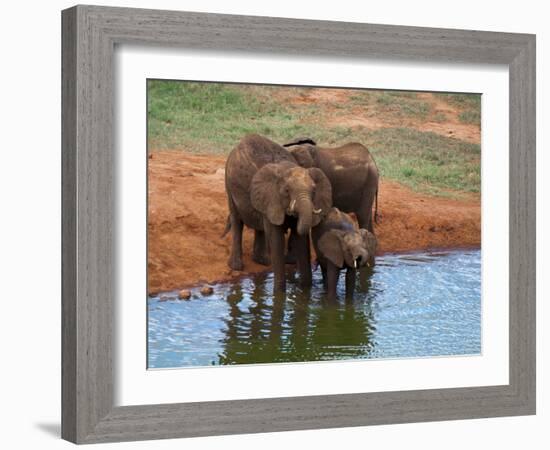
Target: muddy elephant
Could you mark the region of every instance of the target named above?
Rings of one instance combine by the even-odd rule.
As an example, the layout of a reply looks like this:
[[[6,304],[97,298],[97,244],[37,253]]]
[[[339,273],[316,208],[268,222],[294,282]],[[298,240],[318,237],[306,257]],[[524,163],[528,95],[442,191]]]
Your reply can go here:
[[[352,298],[355,290],[356,272],[360,267],[373,265],[377,244],[377,240],[373,233],[363,228],[359,229],[350,216],[333,207],[320,224],[312,229],[312,240],[322,272],[324,284],[327,290],[327,296],[329,300],[335,300],[337,295],[337,286],[340,270],[346,270],[346,298]]]
[[[373,206],[375,206],[374,221],[377,217],[379,173],[375,161],[366,147],[359,143],[350,143],[334,148],[326,148],[317,146],[315,141],[310,138],[297,138],[283,145],[292,154],[300,166],[307,168],[314,167],[320,168],[328,178],[332,186],[333,198],[333,205],[346,213],[355,212],[360,227],[374,233],[373,218]]]
[[[242,270],[242,233],[244,224],[255,230],[253,258],[256,262],[267,264],[266,255],[269,254],[274,273],[274,292],[285,291],[284,242],[286,231],[291,230],[297,263],[302,286],[311,286],[311,270],[309,244],[309,235],[311,227],[317,225],[328,212],[331,206],[332,194],[330,182],[319,168],[304,168],[298,165],[292,156],[286,149],[266,138],[258,135],[248,135],[232,150],[226,162],[225,180],[229,209],[229,227],[232,231],[232,248],[228,264],[234,270]]]

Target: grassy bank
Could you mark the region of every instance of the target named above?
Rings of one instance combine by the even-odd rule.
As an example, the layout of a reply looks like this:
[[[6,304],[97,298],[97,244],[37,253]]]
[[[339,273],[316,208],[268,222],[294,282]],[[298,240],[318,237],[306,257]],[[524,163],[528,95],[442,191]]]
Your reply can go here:
[[[358,125],[347,119],[359,116],[395,124],[428,121],[445,123],[450,118],[443,113],[435,111],[429,95],[406,92],[359,90],[338,92],[338,98],[313,98],[309,88],[283,88],[267,86],[248,86],[208,83],[197,83],[151,80],[148,85],[148,149],[170,149],[196,153],[227,154],[244,134],[258,133],[280,143],[297,136],[312,136],[322,145],[336,145],[351,141],[359,141],[366,145],[375,157],[383,177],[398,181],[416,190],[441,195],[453,195],[455,191],[480,192],[480,146],[419,129],[412,126],[395,126],[373,127]],[[478,126],[480,118],[480,95],[436,94],[436,98],[455,109],[461,122]]]

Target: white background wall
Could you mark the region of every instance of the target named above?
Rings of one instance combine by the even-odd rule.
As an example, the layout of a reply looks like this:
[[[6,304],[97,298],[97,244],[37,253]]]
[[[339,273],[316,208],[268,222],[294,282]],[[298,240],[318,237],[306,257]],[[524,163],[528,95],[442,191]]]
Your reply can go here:
[[[60,10],[73,5],[71,1],[51,0],[47,2],[4,2],[1,15],[0,124],[0,244],[1,336],[0,407],[2,429],[0,441],[3,448],[68,448],[69,444],[59,439],[60,405],[60,244]],[[332,2],[285,0],[262,2],[252,0],[120,1],[99,2],[109,5],[272,16],[533,33],[537,34],[538,222],[538,230],[549,229],[548,207],[543,210],[543,198],[550,188],[549,177],[542,178],[549,159],[541,153],[548,141],[548,131],[542,127],[549,122],[548,64],[550,33],[543,2],[527,0],[519,2],[464,0],[459,2],[390,0],[374,2],[340,0]],[[548,333],[543,324],[549,324],[549,309],[542,302],[549,295],[547,265],[541,258],[545,250],[549,250],[549,240],[539,232],[538,243],[538,416],[311,431],[121,444],[118,448],[177,448],[202,449],[218,447],[239,449],[313,447],[318,449],[340,447],[348,444],[374,448],[464,449],[489,447],[498,449],[547,448],[550,398],[544,377],[548,363],[548,348],[543,342]]]

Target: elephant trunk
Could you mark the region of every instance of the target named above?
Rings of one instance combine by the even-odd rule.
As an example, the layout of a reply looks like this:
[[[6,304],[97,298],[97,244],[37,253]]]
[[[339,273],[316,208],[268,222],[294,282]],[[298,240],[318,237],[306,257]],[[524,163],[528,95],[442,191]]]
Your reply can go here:
[[[308,234],[311,228],[312,224],[312,214],[313,206],[311,200],[307,194],[303,194],[298,196],[296,203],[296,210],[298,217],[297,231],[299,235],[304,235]]]
[[[351,252],[353,262],[347,264],[351,267],[357,268],[360,267],[367,265],[367,264],[369,260],[369,256],[368,252],[364,249],[358,249],[357,251]]]
[[[368,251],[364,250],[361,250],[361,251],[357,257],[356,260],[360,266],[363,266],[367,264],[369,260],[369,255]]]

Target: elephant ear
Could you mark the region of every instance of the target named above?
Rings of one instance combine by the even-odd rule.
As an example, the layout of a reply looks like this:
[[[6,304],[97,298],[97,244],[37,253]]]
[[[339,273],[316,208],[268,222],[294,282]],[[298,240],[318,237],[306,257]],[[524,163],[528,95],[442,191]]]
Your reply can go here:
[[[282,201],[279,189],[279,185],[282,174],[282,168],[277,164],[271,163],[265,165],[255,173],[252,179],[250,190],[251,194],[251,202],[253,207],[267,217],[270,222],[275,225],[282,225],[285,217],[285,211],[282,205]]]
[[[306,145],[299,145],[290,149],[290,152],[296,161],[301,167],[306,168],[310,168],[314,167],[314,161],[313,157],[312,152],[313,147]]]
[[[318,247],[323,256],[333,263],[336,267],[342,268],[344,265],[343,234],[341,230],[332,229],[332,230],[325,232],[319,240]]]
[[[308,137],[298,137],[284,144],[283,143],[283,147],[288,147],[306,144],[315,145],[313,146],[317,145],[315,141],[312,138]]]
[[[315,191],[313,195],[313,205],[315,210],[312,221],[312,226],[317,226],[320,222],[328,213],[332,205],[332,188],[330,183],[323,171],[317,168],[309,168],[309,173],[315,184]]]
[[[376,252],[377,246],[377,239],[374,234],[363,228],[359,230],[363,240],[363,242],[368,252],[370,257],[374,257]]]

